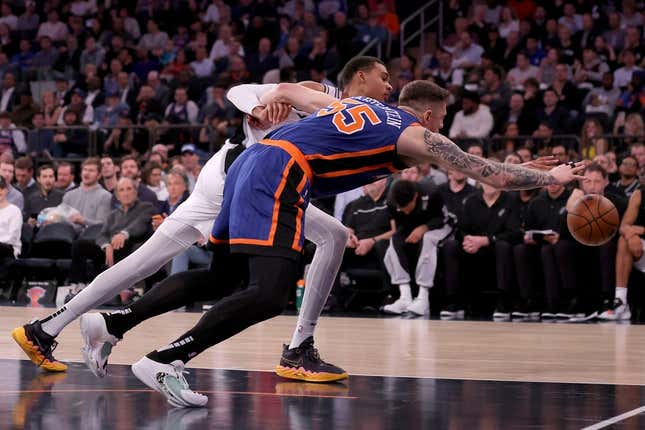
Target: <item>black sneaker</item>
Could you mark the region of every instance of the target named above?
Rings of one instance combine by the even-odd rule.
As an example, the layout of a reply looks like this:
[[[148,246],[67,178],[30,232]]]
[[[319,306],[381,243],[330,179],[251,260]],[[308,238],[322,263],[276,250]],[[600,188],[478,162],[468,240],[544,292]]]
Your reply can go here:
[[[314,341],[313,337],[308,337],[298,348],[289,349],[288,345],[283,345],[283,351],[280,363],[276,368],[276,374],[284,378],[300,380],[310,382],[332,382],[348,378],[347,373],[341,368],[325,362],[321,359],[317,350],[314,346]]]
[[[40,321],[33,322],[16,328],[12,331],[12,336],[15,341],[23,350],[34,364],[50,372],[62,372],[67,370],[67,365],[55,359],[52,354],[57,345],[54,337],[49,335],[42,330]]]

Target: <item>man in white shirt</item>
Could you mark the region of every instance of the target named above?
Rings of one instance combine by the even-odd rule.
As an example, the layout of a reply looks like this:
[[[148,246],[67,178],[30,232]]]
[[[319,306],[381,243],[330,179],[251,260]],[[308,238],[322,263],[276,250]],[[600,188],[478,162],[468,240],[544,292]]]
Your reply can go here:
[[[207,53],[205,47],[197,47],[195,54],[196,58],[195,61],[191,62],[190,66],[193,70],[195,74],[198,78],[204,78],[209,77],[212,75],[214,67],[212,61],[207,57]]]
[[[55,42],[64,41],[68,34],[68,30],[67,26],[63,23],[59,21],[59,17],[58,13],[55,9],[48,12],[48,20],[40,25],[36,38],[38,39],[42,36],[47,36]]]
[[[493,127],[493,118],[487,105],[480,105],[480,99],[478,93],[467,91],[462,95],[462,110],[457,113],[453,121],[449,134],[450,138],[483,138],[488,136]]]
[[[21,251],[21,244],[22,214],[19,208],[7,201],[7,196],[9,192],[9,185],[4,178],[0,175],[0,266],[3,266],[7,260],[12,260],[18,257]]]
[[[538,67],[531,65],[529,56],[527,52],[523,51],[517,54],[516,59],[516,67],[511,69],[507,76],[507,80],[510,85],[514,87],[523,87],[525,81],[531,78],[537,79],[539,71]]]
[[[453,68],[466,68],[480,65],[481,61],[481,56],[484,52],[484,49],[479,45],[473,42],[471,34],[467,31],[463,31],[459,36],[460,40],[453,54],[454,58],[452,63]]]
[[[642,69],[635,65],[636,61],[636,57],[633,51],[628,49],[623,50],[622,59],[624,66],[614,71],[614,85],[619,88],[624,88],[628,85],[632,78],[633,73],[637,71],[641,71]]]

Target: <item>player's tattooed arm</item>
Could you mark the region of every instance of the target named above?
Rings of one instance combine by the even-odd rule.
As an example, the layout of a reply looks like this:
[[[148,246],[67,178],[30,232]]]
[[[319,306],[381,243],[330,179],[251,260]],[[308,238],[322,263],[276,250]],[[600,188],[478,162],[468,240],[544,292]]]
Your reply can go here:
[[[424,137],[425,150],[438,162],[446,167],[455,169],[477,180],[500,189],[512,190],[536,188],[562,182],[549,171],[541,171],[527,168],[514,164],[507,164],[485,159],[462,151],[455,143],[443,135],[425,130]]]

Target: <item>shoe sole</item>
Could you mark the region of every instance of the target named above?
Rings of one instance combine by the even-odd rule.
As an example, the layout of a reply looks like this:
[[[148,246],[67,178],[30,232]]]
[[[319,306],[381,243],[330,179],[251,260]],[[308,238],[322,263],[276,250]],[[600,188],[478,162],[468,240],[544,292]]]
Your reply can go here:
[[[67,365],[59,362],[57,363],[53,363],[46,359],[44,360],[42,354],[37,346],[32,343],[27,337],[24,327],[16,327],[11,334],[14,340],[26,354],[32,363],[39,367],[40,367],[49,372],[65,372],[67,369]]]
[[[87,315],[82,315],[79,322],[80,324],[81,335],[82,335],[84,341],[84,345],[82,349],[83,357],[86,365],[90,370],[97,378],[101,378],[105,377],[107,372],[103,371],[96,360],[95,360],[91,354],[92,346],[91,337],[89,331],[89,319]]]
[[[308,371],[303,368],[296,368],[277,365],[275,369],[276,374],[284,378],[309,382],[320,382],[318,383],[333,382],[343,380],[348,378],[348,374],[346,372],[339,374],[323,372],[312,372]]]

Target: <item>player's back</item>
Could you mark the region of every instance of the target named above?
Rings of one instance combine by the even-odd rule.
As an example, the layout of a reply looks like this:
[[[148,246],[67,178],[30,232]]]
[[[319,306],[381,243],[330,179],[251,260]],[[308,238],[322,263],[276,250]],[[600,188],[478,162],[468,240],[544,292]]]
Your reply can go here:
[[[408,126],[417,124],[416,118],[403,110],[391,107],[367,97],[354,97],[341,100],[317,112],[295,124],[289,124],[274,131],[266,137],[271,140],[283,140],[295,145],[305,157],[313,173],[312,195],[317,196],[330,195],[371,182],[377,177],[390,174],[404,167],[397,157],[396,144],[400,135]]]

